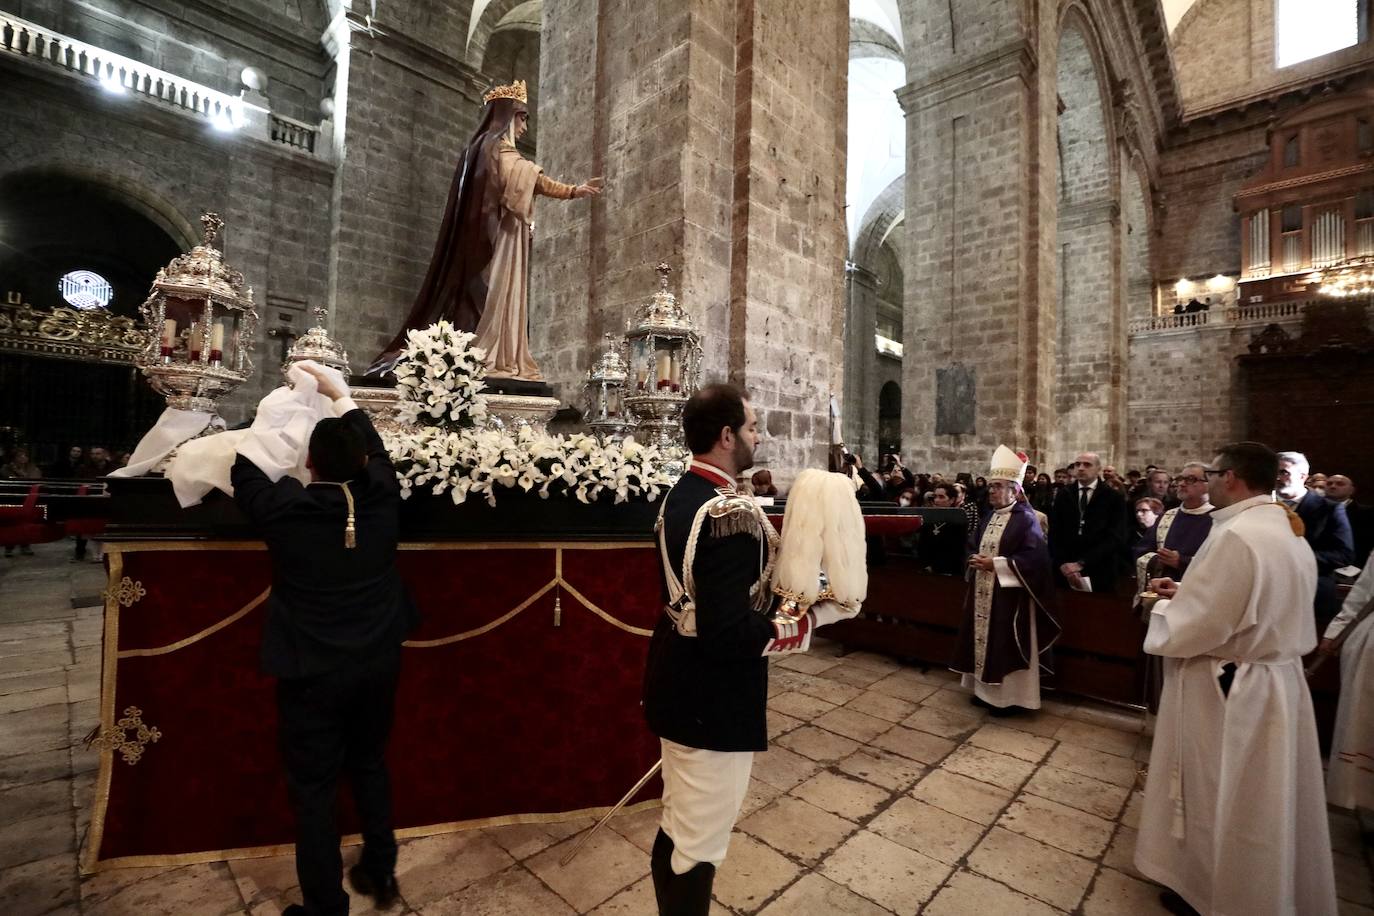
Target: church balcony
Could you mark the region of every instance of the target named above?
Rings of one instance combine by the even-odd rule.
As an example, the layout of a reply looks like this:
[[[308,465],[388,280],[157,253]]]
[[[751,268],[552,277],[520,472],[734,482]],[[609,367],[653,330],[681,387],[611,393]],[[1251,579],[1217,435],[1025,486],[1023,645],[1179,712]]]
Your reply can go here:
[[[224,134],[248,137],[316,159],[331,159],[330,121],[314,126],[270,112],[266,97],[254,92],[237,97],[59,33],[4,11],[0,11],[0,61],[38,68],[52,75],[86,84],[113,95],[130,95],[145,103],[201,123]]]
[[[1227,329],[1274,323],[1280,324],[1301,322],[1307,308],[1322,308],[1329,300],[1317,298],[1305,300],[1291,300],[1250,305],[1220,307],[1208,310],[1178,314],[1167,314],[1131,320],[1128,327],[1129,336],[1134,337],[1207,328]]]

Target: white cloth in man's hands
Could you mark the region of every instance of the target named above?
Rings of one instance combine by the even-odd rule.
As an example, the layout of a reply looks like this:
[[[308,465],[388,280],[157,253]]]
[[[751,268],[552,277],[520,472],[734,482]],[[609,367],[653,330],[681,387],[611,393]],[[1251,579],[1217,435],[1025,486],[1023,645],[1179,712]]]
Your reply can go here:
[[[141,439],[126,466],[109,473],[110,477],[133,477],[142,476],[152,471],[182,443],[200,434],[216,418],[209,412],[184,410],[167,407],[153,426]],[[221,430],[224,424],[220,421]]]
[[[301,369],[299,363],[289,369],[288,376],[294,386],[276,388],[260,402],[251,429],[226,432],[189,441],[180,446],[166,473],[182,508],[196,505],[214,488],[233,495],[230,472],[237,454],[242,454],[255,463],[274,483],[287,474],[307,484],[310,476],[305,466],[310,435],[319,419],[335,416],[335,403],[319,394],[316,378]],[[348,393],[346,381],[338,370],[303,361],[323,370],[343,392]]]
[[[818,601],[812,605],[809,612],[813,615],[816,627],[824,626],[841,620],[850,619],[857,615],[859,611],[858,606],[851,610],[832,600]]]

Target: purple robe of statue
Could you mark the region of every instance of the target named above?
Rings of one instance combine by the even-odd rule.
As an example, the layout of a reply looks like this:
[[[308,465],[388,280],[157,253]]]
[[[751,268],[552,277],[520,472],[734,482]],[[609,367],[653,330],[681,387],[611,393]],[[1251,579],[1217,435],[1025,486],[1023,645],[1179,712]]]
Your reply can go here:
[[[1005,559],[1022,586],[1007,588],[998,583],[998,574],[969,569],[964,608],[952,670],[972,675],[985,684],[1000,684],[1008,674],[1029,668],[1030,622],[1034,614],[1040,671],[1050,672],[1048,652],[1061,631],[1054,617],[1055,603],[1051,564],[1046,539],[1033,509],[1026,503],[1015,503],[1003,522],[997,522],[997,511],[983,516],[971,544],[973,553],[990,554],[984,542],[990,524],[1004,524],[997,547],[990,555]]]

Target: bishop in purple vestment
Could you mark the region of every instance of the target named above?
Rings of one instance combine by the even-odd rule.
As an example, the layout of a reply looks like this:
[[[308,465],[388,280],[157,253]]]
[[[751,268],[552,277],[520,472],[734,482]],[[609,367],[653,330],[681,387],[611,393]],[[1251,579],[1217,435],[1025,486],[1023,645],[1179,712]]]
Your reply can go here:
[[[963,674],[963,685],[974,690],[974,704],[990,707],[995,715],[1040,707],[1039,677],[1042,667],[1048,674],[1047,654],[1060,629],[1052,614],[1054,595],[1051,564],[1045,536],[1032,507],[1016,500],[1027,458],[1001,445],[994,456],[988,479],[991,511],[980,523],[969,564],[963,616],[952,670]]]

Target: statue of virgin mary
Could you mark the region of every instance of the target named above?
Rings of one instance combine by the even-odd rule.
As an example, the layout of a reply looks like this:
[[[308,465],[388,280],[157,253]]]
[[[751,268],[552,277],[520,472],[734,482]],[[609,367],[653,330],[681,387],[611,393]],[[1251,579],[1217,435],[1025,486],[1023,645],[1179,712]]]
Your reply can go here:
[[[527,323],[527,275],[535,194],[566,200],[600,195],[601,178],[570,186],[551,179],[518,152],[516,142],[528,128],[527,88],[524,80],[486,92],[484,118],[464,152],[451,189],[431,263],[406,323],[368,372],[387,371],[405,342],[408,330],[428,327],[442,318],[450,321],[460,330],[476,333],[474,344],[487,352],[488,377],[538,381],[543,378],[529,350]]]

